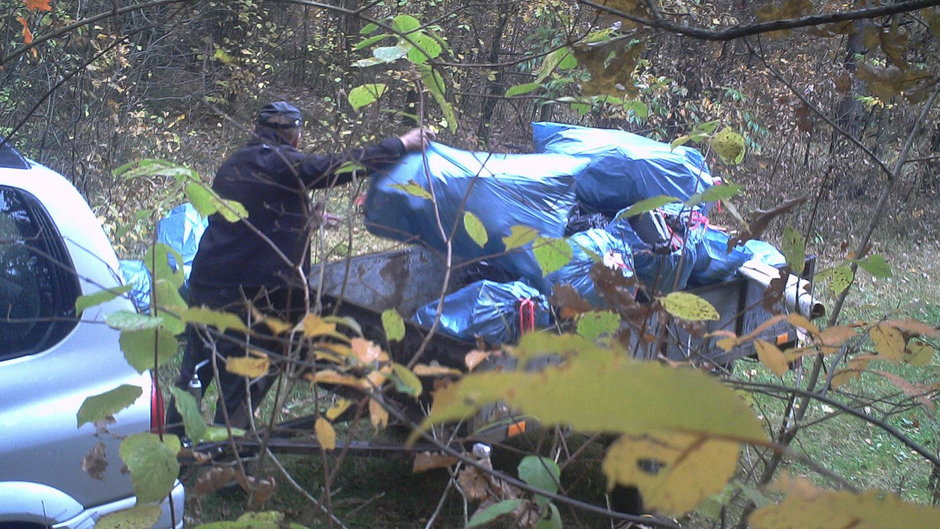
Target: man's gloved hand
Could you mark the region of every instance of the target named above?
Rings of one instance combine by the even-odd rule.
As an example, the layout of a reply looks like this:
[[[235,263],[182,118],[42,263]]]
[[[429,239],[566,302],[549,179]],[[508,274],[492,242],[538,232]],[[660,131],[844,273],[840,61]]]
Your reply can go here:
[[[419,128],[414,128],[399,137],[406,151],[416,151],[426,149],[430,141],[434,140],[436,136],[433,132],[427,129]]]

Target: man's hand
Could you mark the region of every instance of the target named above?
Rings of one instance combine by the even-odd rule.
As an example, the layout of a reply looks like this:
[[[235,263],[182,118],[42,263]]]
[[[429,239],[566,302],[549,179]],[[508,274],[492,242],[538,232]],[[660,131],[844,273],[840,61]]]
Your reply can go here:
[[[434,140],[436,136],[433,132],[427,129],[419,128],[414,128],[399,137],[406,151],[416,151],[426,149],[430,141]]]

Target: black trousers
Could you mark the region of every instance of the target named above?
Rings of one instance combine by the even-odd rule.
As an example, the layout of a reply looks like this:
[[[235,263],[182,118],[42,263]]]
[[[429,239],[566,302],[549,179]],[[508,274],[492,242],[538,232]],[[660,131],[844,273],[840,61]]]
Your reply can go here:
[[[230,329],[221,334],[216,328],[190,324],[186,331],[186,343],[179,375],[174,386],[186,390],[195,378],[199,381],[201,396],[217,374],[220,399],[216,408],[214,423],[220,425],[225,424],[226,412],[230,426],[245,429],[250,425],[250,416],[261,402],[277,377],[272,373],[252,380],[225,370],[225,359],[232,357],[247,356],[249,349],[259,349],[280,354],[286,353],[284,340],[274,336],[267,324],[258,320],[258,314],[275,317],[283,321],[297,323],[307,311],[304,293],[301,289],[282,287],[207,287],[189,285],[189,305],[195,307],[203,306],[210,309],[235,314],[250,327],[252,335]],[[182,417],[172,398],[166,416],[167,432],[183,435]]]

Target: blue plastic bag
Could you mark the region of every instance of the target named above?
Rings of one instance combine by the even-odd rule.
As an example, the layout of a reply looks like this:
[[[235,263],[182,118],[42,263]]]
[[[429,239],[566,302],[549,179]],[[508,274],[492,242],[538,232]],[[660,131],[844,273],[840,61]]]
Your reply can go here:
[[[744,244],[745,248],[752,253],[752,258],[759,261],[764,264],[778,268],[782,267],[786,265],[786,259],[782,253],[771,244],[761,240],[751,239]]]
[[[521,282],[499,283],[486,280],[482,280],[470,284],[445,297],[442,314],[438,327],[441,332],[472,342],[478,335],[492,345],[516,342],[520,336],[520,300],[532,300],[534,307],[534,327],[546,327],[549,323],[549,307],[545,298],[536,290]],[[416,323],[429,327],[433,324],[438,304],[437,300],[419,308],[413,318]]]
[[[633,277],[635,273],[631,247],[623,240],[615,237],[604,229],[590,229],[573,235],[567,240],[572,248],[573,257],[569,263],[560,269],[547,275],[546,279],[552,286],[568,284],[584,299],[595,307],[603,308],[608,305],[596,288],[593,280],[590,275],[590,271],[597,258],[607,266],[621,270],[625,277]]]
[[[629,222],[628,217],[618,218],[625,210],[617,213],[605,229],[632,249],[635,272],[638,278],[649,292],[654,293],[661,292],[665,293],[684,289],[695,266],[696,254],[695,248],[696,230],[690,230],[690,236],[681,241],[679,247],[664,254],[654,253],[651,245],[641,239]]]
[[[530,245],[507,252],[503,240],[512,233],[512,226],[520,225],[532,228],[542,236],[561,238],[564,234],[568,212],[574,204],[574,178],[590,163],[586,158],[555,154],[492,154],[463,151],[433,142],[425,152],[408,154],[388,173],[373,176],[366,200],[365,218],[367,229],[375,235],[408,242],[417,242],[442,252],[446,247],[437,218],[438,211],[445,234],[454,233],[453,250],[459,262],[486,257],[490,264],[505,271],[513,278],[523,278],[543,291],[546,286]],[[488,242],[481,248],[469,235],[464,227],[464,211],[472,212],[485,228]],[[433,194],[437,205],[428,198],[416,194]]]
[[[696,241],[695,252],[696,252],[695,265],[690,277],[689,286],[697,286],[718,283],[732,279],[741,265],[753,258],[753,252],[745,246],[736,246],[729,253],[727,247],[729,239],[728,234],[706,226]]]
[[[142,260],[120,260],[119,265],[125,284],[132,285],[132,288],[129,293],[130,298],[139,312],[144,313],[149,313],[150,304],[151,279],[149,271]]]
[[[176,207],[157,223],[156,232],[158,242],[166,244],[178,252],[183,260],[184,277],[188,280],[190,274],[192,263],[198,249],[199,242],[208,224],[208,219],[200,215],[196,209],[189,203],[185,203]],[[173,270],[179,270],[174,258],[169,255],[169,264]]]
[[[591,166],[576,180],[577,199],[598,212],[611,214],[641,200],[663,195],[684,200],[711,187],[714,183],[700,151],[683,145],[672,150],[670,145],[624,131],[592,128],[549,122],[536,122],[532,124],[534,145],[537,152],[569,154],[589,157]]]

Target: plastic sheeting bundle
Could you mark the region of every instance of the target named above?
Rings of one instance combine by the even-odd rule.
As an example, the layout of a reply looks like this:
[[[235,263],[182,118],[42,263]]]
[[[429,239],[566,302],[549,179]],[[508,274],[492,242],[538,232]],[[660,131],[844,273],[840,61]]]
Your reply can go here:
[[[538,291],[519,281],[503,283],[482,280],[470,284],[444,298],[443,307],[438,329],[457,338],[472,341],[478,336],[494,346],[517,341],[523,328],[532,325],[536,327],[546,327],[549,323],[549,307],[547,302]],[[433,324],[438,304],[437,300],[419,308],[413,318],[416,323],[429,327]],[[520,310],[520,304],[530,308]],[[532,313],[527,315],[527,310]]]
[[[559,154],[494,154],[464,151],[433,142],[425,152],[409,154],[387,174],[373,176],[367,196],[365,217],[367,229],[375,235],[408,242],[419,242],[442,252],[447,247],[440,228],[449,236],[453,232],[453,252],[462,262],[485,257],[488,261],[516,278],[523,278],[543,290],[546,286],[530,245],[507,252],[503,238],[511,235],[513,226],[528,226],[544,237],[563,237],[568,213],[574,203],[574,180],[590,164],[590,159]],[[464,212],[470,212],[485,226],[487,243],[482,248],[470,237],[463,225]]]
[[[174,208],[162,219],[157,224],[156,232],[158,242],[166,244],[174,249],[179,253],[183,260],[184,277],[188,280],[193,260],[197,252],[200,240],[208,224],[208,219],[199,214],[197,210],[189,203],[185,203]],[[178,269],[174,258],[170,256],[170,265],[174,270]]]
[[[654,247],[639,236],[627,217],[620,217],[624,210],[616,214],[605,230],[624,242],[632,249],[636,275],[649,292],[670,292],[685,288],[694,269],[696,255],[694,237],[679,238],[680,244],[677,248],[667,249],[662,253],[654,253]]]
[[[623,240],[615,237],[604,229],[590,229],[573,235],[567,240],[572,248],[573,256],[570,262],[560,269],[549,274],[546,279],[552,286],[568,284],[584,299],[596,307],[607,307],[606,303],[594,284],[590,271],[597,259],[609,267],[620,270],[626,278],[635,276],[633,258],[630,246]]]
[[[714,183],[700,151],[683,145],[672,149],[670,145],[624,131],[592,128],[549,122],[536,122],[531,125],[536,152],[568,154],[588,157],[592,162],[589,168],[577,178],[576,187],[578,201],[599,212],[611,214],[642,200],[662,195],[684,200],[711,187]]]
[[[148,313],[150,309],[151,276],[149,271],[142,260],[119,260],[119,266],[125,283],[132,286],[129,295],[139,313]]]

